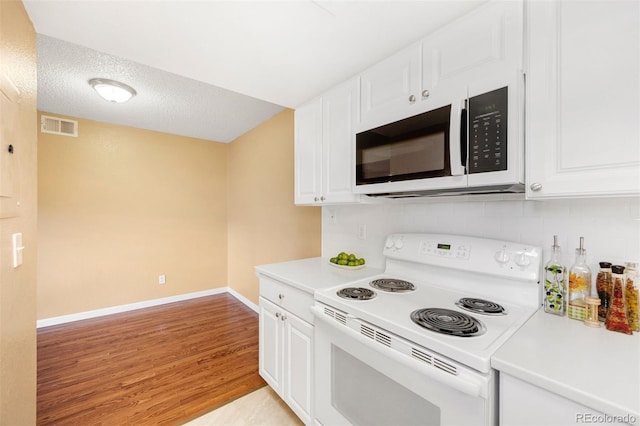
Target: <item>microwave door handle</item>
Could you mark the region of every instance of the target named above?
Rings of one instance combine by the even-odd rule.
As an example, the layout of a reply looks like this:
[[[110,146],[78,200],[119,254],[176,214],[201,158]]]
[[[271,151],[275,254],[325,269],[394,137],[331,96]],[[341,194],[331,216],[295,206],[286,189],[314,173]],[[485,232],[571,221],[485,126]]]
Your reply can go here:
[[[466,144],[467,146],[466,137],[466,110],[462,105],[453,103],[451,109],[450,126],[449,133],[450,164],[451,176],[458,176],[465,174],[466,157],[467,153]]]

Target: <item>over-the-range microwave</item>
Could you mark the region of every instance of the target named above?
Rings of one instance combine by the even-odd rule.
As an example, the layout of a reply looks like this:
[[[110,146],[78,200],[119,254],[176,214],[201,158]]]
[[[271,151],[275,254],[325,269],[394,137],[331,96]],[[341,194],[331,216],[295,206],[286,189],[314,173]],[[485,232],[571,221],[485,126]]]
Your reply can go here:
[[[520,96],[521,91],[506,85],[445,102],[417,115],[356,133],[355,178],[355,193],[397,198],[433,195],[446,195],[505,192],[524,192],[523,113],[524,101]]]

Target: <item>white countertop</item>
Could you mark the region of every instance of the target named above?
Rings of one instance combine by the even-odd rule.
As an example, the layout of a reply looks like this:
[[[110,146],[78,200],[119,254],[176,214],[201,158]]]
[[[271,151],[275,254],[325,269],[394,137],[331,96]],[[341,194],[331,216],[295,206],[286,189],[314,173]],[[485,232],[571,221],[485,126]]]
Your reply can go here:
[[[589,328],[579,321],[544,313],[541,308],[520,330],[497,351],[492,359],[492,367],[498,370],[591,408],[610,415],[624,415],[631,414],[640,419],[640,332],[630,335],[609,331],[604,328]]]
[[[361,269],[348,270],[332,266],[326,258],[317,257],[312,258],[255,266],[256,274],[262,274],[312,294],[316,289],[327,288],[359,280],[383,273],[382,269],[374,268],[366,266]]]

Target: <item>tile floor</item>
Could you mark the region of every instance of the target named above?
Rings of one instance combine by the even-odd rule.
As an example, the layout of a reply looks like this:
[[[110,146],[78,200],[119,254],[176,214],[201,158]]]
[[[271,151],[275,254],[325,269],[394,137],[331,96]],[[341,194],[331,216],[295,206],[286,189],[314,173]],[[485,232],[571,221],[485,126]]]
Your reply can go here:
[[[221,407],[191,421],[185,424],[185,426],[218,426],[222,425],[227,426],[299,426],[304,425],[290,409],[277,395],[269,386],[265,386],[255,391],[235,400]]]

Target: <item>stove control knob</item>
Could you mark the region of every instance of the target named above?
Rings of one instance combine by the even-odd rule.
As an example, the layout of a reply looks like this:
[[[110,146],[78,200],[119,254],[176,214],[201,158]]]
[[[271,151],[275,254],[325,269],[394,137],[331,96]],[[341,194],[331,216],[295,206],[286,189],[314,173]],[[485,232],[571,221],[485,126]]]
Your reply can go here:
[[[394,246],[394,242],[391,237],[387,238],[385,245],[385,248],[389,249],[393,247]]]
[[[529,265],[531,262],[525,251],[518,253],[514,260],[515,264],[521,267],[525,267]]]
[[[397,249],[402,249],[402,248],[404,245],[403,239],[401,238],[400,238],[395,241],[395,245]]]
[[[503,247],[500,251],[496,252],[494,257],[497,262],[501,264],[506,264],[510,259],[509,255],[507,251],[507,247],[503,245]]]

